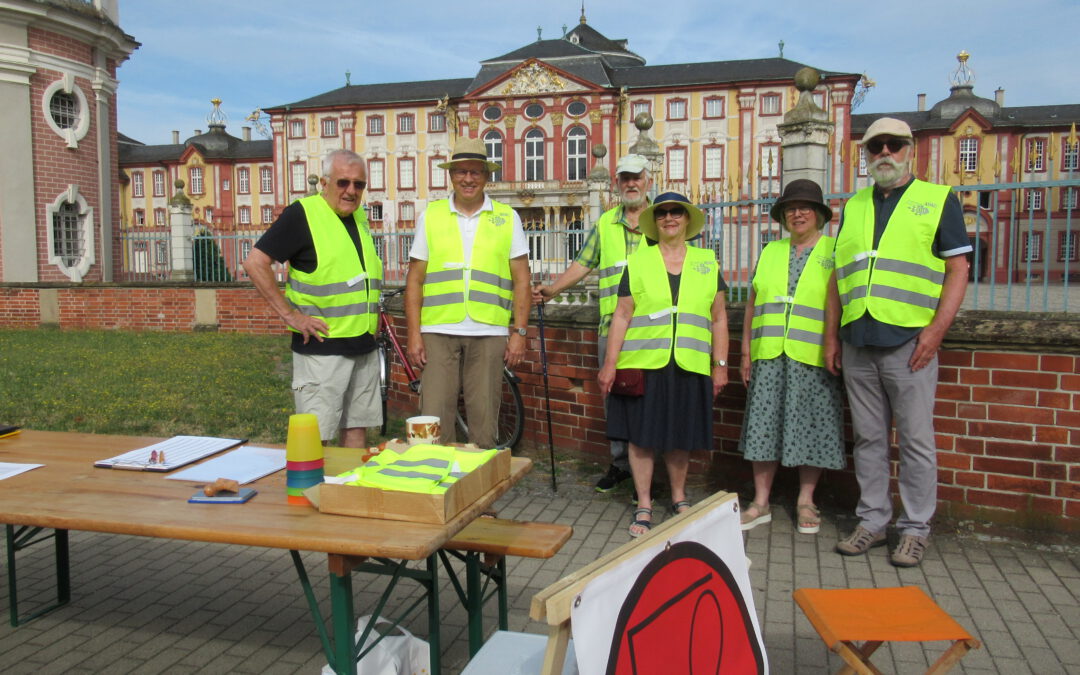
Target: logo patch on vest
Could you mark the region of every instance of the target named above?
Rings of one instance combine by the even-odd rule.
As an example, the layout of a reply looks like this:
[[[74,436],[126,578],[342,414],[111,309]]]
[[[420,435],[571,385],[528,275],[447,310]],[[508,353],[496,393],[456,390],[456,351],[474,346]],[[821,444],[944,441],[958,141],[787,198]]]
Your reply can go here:
[[[937,204],[929,202],[919,203],[912,202],[907,205],[908,210],[915,215],[920,216],[928,215],[932,209],[937,209]]]
[[[815,258],[818,264],[824,269],[831,270],[835,268],[835,259],[831,256],[821,255],[815,256]]]
[[[493,214],[490,217],[490,221],[492,225],[496,227],[500,227],[505,224],[506,224],[507,220],[505,216]]]
[[[714,268],[716,263],[713,261],[703,261],[701,262],[695,263],[692,269],[699,274],[706,275],[710,274]]]

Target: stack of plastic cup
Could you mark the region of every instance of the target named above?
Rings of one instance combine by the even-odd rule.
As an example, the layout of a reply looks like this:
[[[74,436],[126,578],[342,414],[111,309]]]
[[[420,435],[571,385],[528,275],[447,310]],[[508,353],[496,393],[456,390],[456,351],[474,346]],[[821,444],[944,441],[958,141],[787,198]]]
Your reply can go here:
[[[303,491],[324,481],[324,457],[317,417],[313,414],[295,414],[290,416],[286,448],[286,480],[287,502],[291,504],[311,505]]]

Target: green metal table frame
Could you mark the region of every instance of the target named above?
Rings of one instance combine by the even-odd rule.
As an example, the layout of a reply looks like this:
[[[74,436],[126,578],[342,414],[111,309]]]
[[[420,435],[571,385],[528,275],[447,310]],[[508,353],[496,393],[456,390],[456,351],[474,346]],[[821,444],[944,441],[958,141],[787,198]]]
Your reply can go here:
[[[10,625],[15,627],[28,622],[68,603],[70,599],[70,568],[68,531],[62,529],[52,530],[51,534],[42,534],[47,528],[27,526],[18,526],[6,524],[6,543],[10,608]],[[56,577],[57,599],[56,603],[38,609],[20,618],[18,605],[16,554],[33,545],[50,539],[54,540],[54,560]]]
[[[489,563],[482,560],[480,552],[462,552],[443,548],[438,553],[453,587],[460,601],[468,612],[468,633],[470,657],[474,657],[484,644],[483,616],[483,605],[493,597],[498,597],[498,620],[500,630],[508,630],[508,612],[507,579],[505,556],[496,556],[494,561]],[[465,563],[465,587],[461,585],[457,572],[452,568],[449,555]]]

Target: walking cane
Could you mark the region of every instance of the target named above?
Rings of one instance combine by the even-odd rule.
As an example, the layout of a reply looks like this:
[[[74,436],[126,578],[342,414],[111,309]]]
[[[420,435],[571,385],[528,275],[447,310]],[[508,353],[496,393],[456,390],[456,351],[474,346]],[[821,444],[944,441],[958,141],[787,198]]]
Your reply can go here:
[[[551,464],[551,475],[553,492],[557,492],[555,469],[555,460],[553,442],[552,420],[546,347],[544,324],[544,304],[536,304],[538,313],[538,322],[540,342],[540,350],[545,399],[550,460]]]

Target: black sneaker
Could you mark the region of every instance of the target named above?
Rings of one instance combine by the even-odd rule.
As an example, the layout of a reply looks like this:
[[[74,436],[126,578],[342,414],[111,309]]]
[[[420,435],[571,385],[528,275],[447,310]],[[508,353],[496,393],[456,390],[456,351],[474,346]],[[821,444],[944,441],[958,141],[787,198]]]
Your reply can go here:
[[[595,486],[596,492],[605,493],[611,491],[620,483],[627,479],[631,478],[632,474],[613,465],[611,465],[605,475],[599,479]]]

